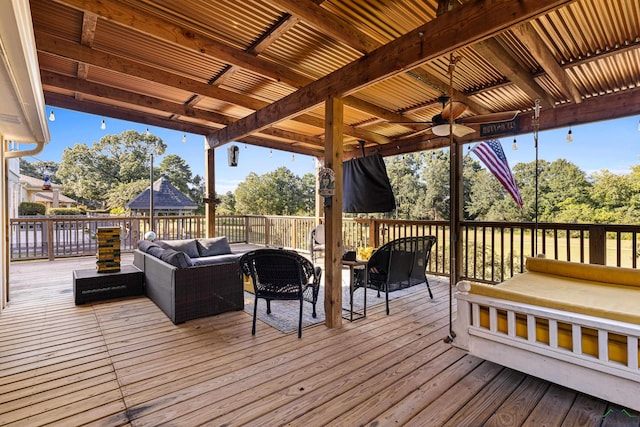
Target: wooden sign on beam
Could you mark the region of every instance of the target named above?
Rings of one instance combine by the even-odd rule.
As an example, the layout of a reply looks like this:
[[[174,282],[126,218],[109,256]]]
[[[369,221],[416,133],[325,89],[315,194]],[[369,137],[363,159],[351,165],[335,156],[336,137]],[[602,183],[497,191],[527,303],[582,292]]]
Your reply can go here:
[[[480,124],[480,137],[492,137],[508,135],[516,135],[519,131],[519,117],[517,117],[512,120],[504,122],[492,123],[484,123]]]

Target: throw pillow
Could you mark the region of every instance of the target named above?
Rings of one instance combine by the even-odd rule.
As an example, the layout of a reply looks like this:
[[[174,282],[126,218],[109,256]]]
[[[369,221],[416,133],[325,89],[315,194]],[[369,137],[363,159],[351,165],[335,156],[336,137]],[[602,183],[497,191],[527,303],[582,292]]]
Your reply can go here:
[[[230,254],[232,253],[228,242],[226,236],[214,238],[197,239],[197,243],[198,249],[200,256],[204,257],[209,256],[213,256],[226,254]]]
[[[182,240],[165,240],[157,243],[161,246],[165,245],[164,246],[169,249],[174,249],[174,250],[183,252],[190,257],[199,257],[198,247],[195,239],[184,239]]]
[[[147,251],[148,254],[157,258],[161,259],[162,255],[165,251],[166,249],[156,245],[156,246],[149,247]]]
[[[160,246],[155,243],[147,240],[141,240],[137,242],[137,245],[138,249],[144,252],[148,253],[149,249],[153,247],[158,247]]]
[[[178,251],[171,249],[166,249],[162,254],[160,259],[176,267],[181,268],[187,268],[191,266],[191,261],[190,257],[182,251]]]

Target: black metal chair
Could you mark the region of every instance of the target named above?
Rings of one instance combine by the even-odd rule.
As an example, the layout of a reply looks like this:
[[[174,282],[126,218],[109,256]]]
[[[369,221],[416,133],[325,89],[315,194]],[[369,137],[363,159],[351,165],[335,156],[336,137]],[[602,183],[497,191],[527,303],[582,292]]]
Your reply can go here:
[[[316,256],[316,252],[324,253],[325,249],[325,238],[324,225],[320,224],[311,230],[309,236],[309,249],[311,256],[311,261],[315,264]]]
[[[421,236],[419,237],[407,237],[394,240],[375,250],[367,263],[368,281],[367,287],[378,290],[378,298],[381,291],[385,292],[386,302],[386,311],[389,315],[389,292],[425,282],[431,299],[433,296],[426,275],[426,270],[432,247],[436,241],[435,236]],[[355,288],[364,286],[362,270],[356,272]]]
[[[253,282],[255,297],[252,330],[252,335],[255,335],[258,299],[265,299],[267,303],[267,314],[271,314],[271,300],[300,300],[298,335],[301,339],[302,325],[303,301],[311,302],[313,306],[313,317],[316,318],[316,304],[318,297],[321,275],[321,267],[316,267],[307,259],[296,252],[278,249],[258,249],[245,253],[240,260],[240,265],[245,275],[250,276]]]

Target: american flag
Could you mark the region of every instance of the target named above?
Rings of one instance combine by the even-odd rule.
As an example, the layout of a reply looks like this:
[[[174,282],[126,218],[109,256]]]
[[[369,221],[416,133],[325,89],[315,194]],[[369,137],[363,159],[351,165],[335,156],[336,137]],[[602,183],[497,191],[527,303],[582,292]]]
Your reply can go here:
[[[471,149],[485,165],[496,177],[510,194],[522,210],[523,204],[522,199],[520,195],[519,190],[513,176],[506,157],[499,141],[499,140],[483,141],[477,144]]]

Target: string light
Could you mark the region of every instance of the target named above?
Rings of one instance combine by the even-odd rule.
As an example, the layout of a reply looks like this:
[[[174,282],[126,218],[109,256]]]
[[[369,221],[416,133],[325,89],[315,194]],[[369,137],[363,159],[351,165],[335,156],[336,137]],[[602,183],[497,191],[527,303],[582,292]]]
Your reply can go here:
[[[272,158],[273,156],[272,150],[270,150],[269,153],[269,157]]]
[[[182,142],[182,143],[186,143],[187,141],[186,132],[184,135],[183,133]]]
[[[518,150],[518,147],[516,138],[513,139],[512,149],[514,150]]]
[[[49,121],[51,121],[51,122],[55,121],[55,115],[53,110],[51,110],[49,116]]]
[[[146,128],[146,135],[150,135],[150,133],[149,128]]]
[[[568,142],[572,142],[573,140],[572,131],[571,127],[570,127],[567,134],[566,141]]]
[[[102,130],[106,130],[106,124],[104,119],[102,119],[100,129]]]
[[[294,162],[295,162],[295,156],[296,155],[292,154],[291,161]]]

